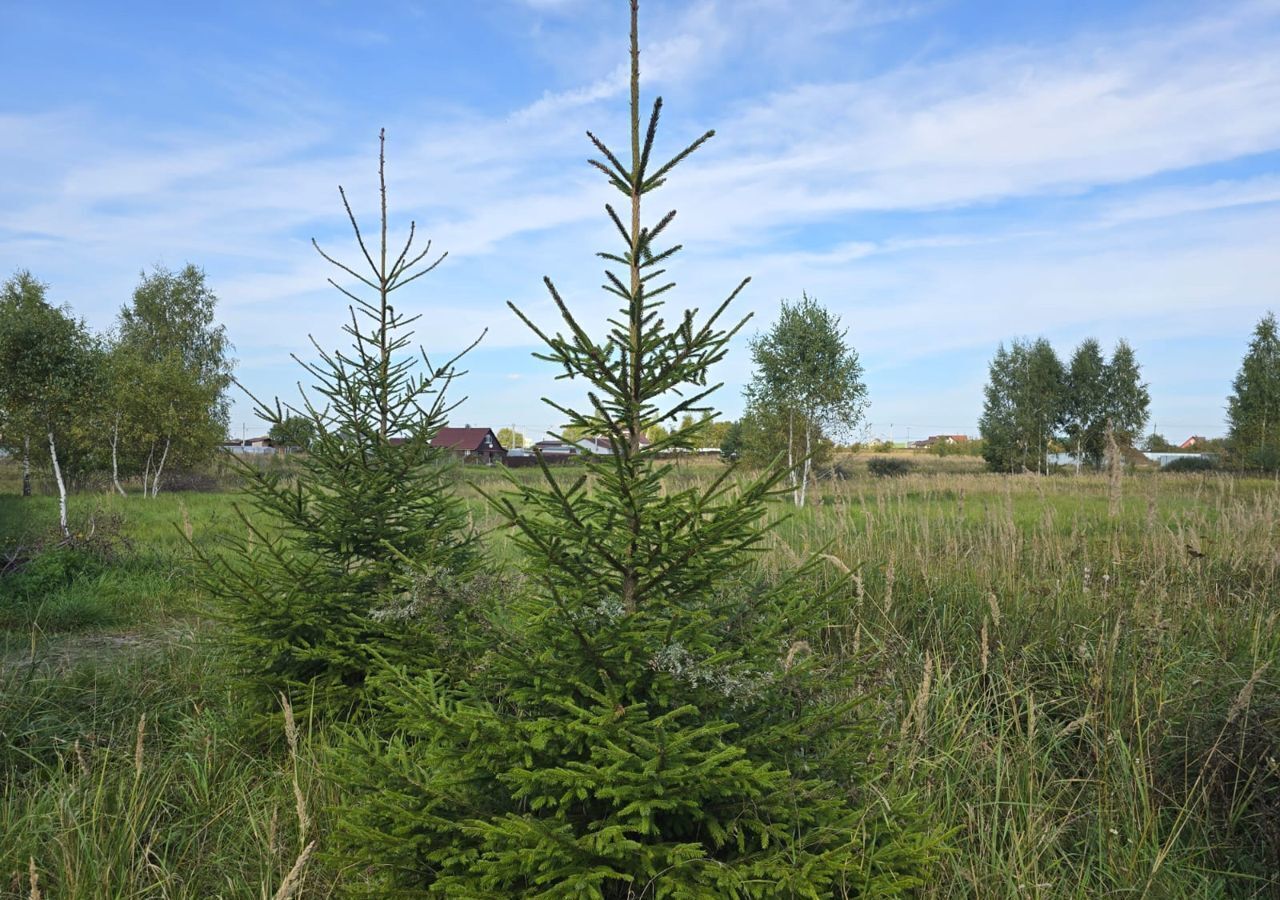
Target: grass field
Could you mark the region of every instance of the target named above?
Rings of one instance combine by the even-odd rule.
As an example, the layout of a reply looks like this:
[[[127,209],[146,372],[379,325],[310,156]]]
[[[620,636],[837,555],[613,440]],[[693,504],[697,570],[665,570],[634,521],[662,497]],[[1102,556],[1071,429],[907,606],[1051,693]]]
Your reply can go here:
[[[1101,476],[1002,477],[980,474],[973,458],[931,459],[906,478],[874,479],[855,460],[852,479],[820,483],[807,510],[774,509],[784,519],[770,536],[760,565],[788,568],[813,551],[827,554],[829,578],[842,580],[844,615],[829,623],[830,638],[865,675],[890,753],[878,790],[915,793],[927,816],[953,834],[927,897],[1280,897],[1280,487],[1272,480],[1144,473],[1113,483]],[[0,897],[219,897],[329,896],[360,880],[324,855],[326,810],[343,797],[325,775],[326,732],[301,721],[293,741],[263,739],[246,726],[220,649],[218,617],[193,587],[183,529],[206,547],[234,523],[235,495],[186,493],[149,500],[78,494],[71,504],[77,527],[99,551],[73,555],[32,551],[56,515],[52,498],[0,495],[0,555],[32,559],[0,580]],[[491,530],[485,541],[496,566],[514,561],[505,534]],[[673,481],[708,479],[714,470],[690,464]],[[0,471],[0,487],[16,490],[15,473]],[[492,523],[477,499],[473,514],[482,528]]]

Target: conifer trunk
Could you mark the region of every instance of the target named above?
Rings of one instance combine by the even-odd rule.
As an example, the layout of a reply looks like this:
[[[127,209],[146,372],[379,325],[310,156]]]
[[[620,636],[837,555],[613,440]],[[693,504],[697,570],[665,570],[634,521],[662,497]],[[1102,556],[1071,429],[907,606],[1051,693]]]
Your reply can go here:
[[[66,488],[57,454],[54,434],[50,431],[48,437],[53,471],[59,494],[59,525],[64,538],[70,538],[70,532],[68,523],[67,496]]]
[[[378,268],[380,309],[379,345],[380,357],[379,363],[380,385],[378,396],[380,421],[379,436],[384,443],[389,437],[389,362],[390,358],[388,318],[389,307],[388,296],[390,288],[386,262],[387,252],[387,196],[385,174],[385,129],[380,134],[379,167],[380,199],[380,264]]]
[[[640,268],[641,222],[641,167],[639,90],[638,0],[630,0],[630,127],[632,158],[632,175],[630,231],[629,285],[631,297],[629,323],[629,391],[631,400],[625,440],[622,447],[614,449],[623,455],[623,466],[630,466],[634,452],[639,448],[640,434],[642,360],[641,334],[644,306],[641,300],[642,285]],[[638,580],[635,565],[642,525],[635,502],[628,503],[629,535],[621,583],[623,608],[630,613],[635,609]]]

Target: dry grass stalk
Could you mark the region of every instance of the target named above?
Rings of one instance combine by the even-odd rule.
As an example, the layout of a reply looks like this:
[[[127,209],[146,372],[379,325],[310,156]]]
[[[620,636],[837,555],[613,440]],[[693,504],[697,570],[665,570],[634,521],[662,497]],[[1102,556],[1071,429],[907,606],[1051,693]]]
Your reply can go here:
[[[146,721],[146,714],[142,713],[139,719],[136,738],[134,756],[135,783],[141,778],[144,756]]]
[[[192,522],[186,504],[180,500],[179,503],[179,510],[181,514],[182,524],[182,530],[188,541],[192,541],[194,531]]]
[[[894,561],[891,559],[886,568],[885,577],[884,610],[887,616],[892,607],[893,599],[893,592],[895,580],[895,572]]]
[[[837,557],[831,554],[824,553],[819,556],[828,561],[840,571],[846,575],[851,574],[852,571],[849,566]]]
[[[783,667],[784,671],[789,671],[792,667],[798,655],[811,652],[811,648],[807,641],[800,640],[791,644],[784,660]]]
[[[296,810],[299,826],[299,842],[305,841],[310,827],[310,820],[304,796],[298,778],[298,730],[291,703],[286,695],[282,693],[281,700],[284,717],[285,731],[292,768],[292,785],[295,798]]]
[[[1231,725],[1248,707],[1251,701],[1254,690],[1261,677],[1270,665],[1270,661],[1265,661],[1252,674],[1250,678],[1242,688],[1230,707],[1226,720],[1226,725]]]
[[[292,867],[273,896],[272,900],[288,900],[296,895],[302,885],[303,875],[307,863],[316,843],[314,839],[303,848]]]
[[[1001,613],[997,597],[994,592],[988,592],[987,599],[991,614],[991,621],[993,626],[998,629],[1001,623]]]
[[[88,775],[91,771],[78,737],[74,740],[72,749],[78,765],[82,774]]]
[[[902,723],[901,730],[901,736],[905,738],[914,722],[918,737],[922,739],[924,735],[924,719],[932,684],[933,657],[931,651],[926,651],[921,684],[913,703]]]
[[[1035,704],[1034,693],[1028,692],[1027,697],[1027,740],[1028,744],[1033,743],[1035,737],[1036,723],[1036,708]]]
[[[42,900],[43,895],[39,887],[39,877],[34,857],[29,857],[29,891],[28,900]]]
[[[984,617],[981,628],[980,637],[980,652],[981,672],[984,676],[988,674],[990,650],[989,643],[988,618]]]
[[[1110,518],[1116,518],[1120,511],[1122,493],[1123,456],[1116,441],[1114,431],[1109,421],[1106,430],[1106,452],[1108,468],[1108,513]]]

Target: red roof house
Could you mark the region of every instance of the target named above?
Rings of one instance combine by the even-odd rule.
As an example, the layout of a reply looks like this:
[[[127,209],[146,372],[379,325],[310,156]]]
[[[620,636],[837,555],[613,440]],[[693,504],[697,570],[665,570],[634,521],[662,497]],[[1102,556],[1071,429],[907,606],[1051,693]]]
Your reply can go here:
[[[505,461],[506,452],[491,429],[487,428],[473,428],[468,426],[460,428],[446,427],[439,430],[431,441],[431,446],[448,449],[465,462],[491,464]]]

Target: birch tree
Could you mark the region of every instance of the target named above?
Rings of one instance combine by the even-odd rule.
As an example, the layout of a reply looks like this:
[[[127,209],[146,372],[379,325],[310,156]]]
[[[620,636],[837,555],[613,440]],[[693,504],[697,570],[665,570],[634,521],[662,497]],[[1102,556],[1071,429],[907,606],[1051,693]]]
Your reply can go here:
[[[199,268],[189,263],[176,273],[159,266],[142,276],[130,303],[120,309],[112,348],[113,368],[112,406],[108,414],[115,489],[123,494],[118,478],[122,454],[127,460],[129,473],[141,476],[144,496],[157,496],[167,469],[196,465],[208,459],[226,433],[229,409],[226,392],[231,382],[232,362],[225,328],[216,321],[217,299]]]
[[[5,373],[0,385],[0,405],[5,411],[6,428],[14,435],[5,441],[20,444],[29,465],[33,455],[45,453],[59,494],[59,524],[64,537],[70,537],[67,506],[68,472],[65,463],[73,434],[83,426],[94,404],[93,340],[83,323],[72,316],[69,310],[51,305],[46,299],[47,287],[22,271],[6,282],[0,294],[0,372]]]
[[[1098,340],[1089,338],[1079,344],[1072,356],[1067,374],[1068,398],[1065,422],[1065,434],[1075,457],[1075,466],[1078,474],[1086,458],[1094,467],[1100,464],[1105,446],[1106,365]]]
[[[796,506],[804,506],[812,469],[814,451],[819,441],[849,433],[862,418],[867,403],[861,365],[856,351],[846,343],[847,329],[840,328],[840,319],[805,293],[797,303],[782,300],[779,318],[768,332],[752,340],[751,348],[756,371],[746,390],[748,414],[768,413],[785,423],[787,472]]]

